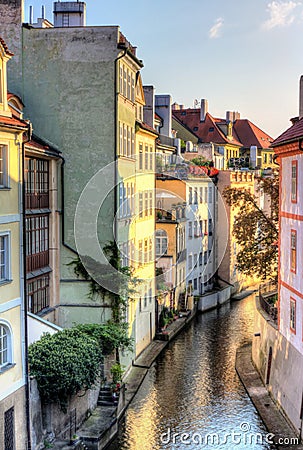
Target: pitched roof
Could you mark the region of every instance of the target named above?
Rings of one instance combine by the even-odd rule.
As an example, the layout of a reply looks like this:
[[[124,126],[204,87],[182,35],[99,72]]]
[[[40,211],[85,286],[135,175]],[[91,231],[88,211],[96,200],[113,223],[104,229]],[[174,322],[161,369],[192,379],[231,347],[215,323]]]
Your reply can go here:
[[[219,144],[231,144],[239,146],[242,146],[241,142],[238,141],[237,137],[233,135],[232,139],[228,139],[221,129],[220,130],[219,124],[226,124],[225,120],[212,117],[208,112],[206,115],[204,121],[200,122],[200,109],[188,109],[184,110],[173,110],[172,114],[176,117],[183,123],[189,127],[202,141],[206,143],[213,142]]]
[[[12,117],[3,116],[2,117],[0,113],[0,125],[4,125],[4,126],[20,128],[22,127],[25,130],[27,127],[27,123],[24,121],[23,120]]]
[[[7,55],[12,56],[14,55],[14,53],[10,51],[9,50],[3,38],[0,37],[0,43],[2,46],[4,50]]]
[[[239,140],[245,148],[250,148],[250,146],[255,146],[258,148],[266,149],[271,147],[273,140],[268,134],[264,132],[259,128],[247,119],[237,119],[234,124],[234,129],[237,134]]]
[[[301,118],[289,128],[274,140],[272,144],[273,147],[281,145],[286,142],[298,140],[298,139],[303,137],[303,118]]]
[[[181,122],[177,117],[172,115],[172,128],[177,131],[177,138],[183,139],[185,141],[191,141],[195,144],[197,144],[199,139],[197,135],[186,125]]]
[[[181,110],[173,110],[172,114],[195,133],[203,142],[212,142],[218,144],[233,144],[241,147],[245,147],[249,148],[252,144],[260,148],[267,148],[271,147],[272,139],[268,134],[263,131],[247,119],[238,119],[233,123],[232,132],[232,139],[227,138],[226,134],[227,130],[227,124],[226,119],[216,118],[207,113],[204,121],[200,122],[200,109],[185,109]]]

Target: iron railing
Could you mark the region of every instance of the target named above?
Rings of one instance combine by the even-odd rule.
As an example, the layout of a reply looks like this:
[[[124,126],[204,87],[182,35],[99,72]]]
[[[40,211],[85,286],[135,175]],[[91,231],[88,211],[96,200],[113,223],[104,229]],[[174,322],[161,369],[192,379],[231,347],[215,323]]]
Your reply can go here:
[[[260,285],[259,288],[259,299],[261,308],[268,314],[275,323],[277,323],[278,317],[278,310],[275,304],[277,300],[278,292],[278,288],[276,283],[272,281]]]

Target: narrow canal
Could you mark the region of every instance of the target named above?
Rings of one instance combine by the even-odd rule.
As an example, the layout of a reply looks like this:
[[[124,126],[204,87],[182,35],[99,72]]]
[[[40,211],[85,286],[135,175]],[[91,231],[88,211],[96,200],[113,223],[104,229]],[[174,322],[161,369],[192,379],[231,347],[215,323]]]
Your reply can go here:
[[[218,309],[198,316],[188,329],[176,338],[153,365],[130,406],[120,428],[118,438],[109,446],[110,450],[125,449],[138,450],[214,448],[219,449],[269,449],[270,445],[265,442],[266,430],[234,370],[236,349],[252,339],[255,304],[253,295],[240,301],[235,301]]]

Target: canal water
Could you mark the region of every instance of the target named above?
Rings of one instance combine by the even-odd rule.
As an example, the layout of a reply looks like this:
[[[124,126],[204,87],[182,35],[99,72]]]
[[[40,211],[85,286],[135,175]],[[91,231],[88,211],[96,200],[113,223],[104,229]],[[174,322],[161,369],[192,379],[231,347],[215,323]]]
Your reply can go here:
[[[110,445],[109,450],[127,450],[194,449],[200,448],[211,449],[270,449],[266,430],[235,371],[235,357],[237,348],[251,341],[252,337],[255,306],[254,297],[250,296],[240,301],[235,301],[218,309],[199,315],[192,324],[171,343],[152,366],[120,425],[118,438]]]

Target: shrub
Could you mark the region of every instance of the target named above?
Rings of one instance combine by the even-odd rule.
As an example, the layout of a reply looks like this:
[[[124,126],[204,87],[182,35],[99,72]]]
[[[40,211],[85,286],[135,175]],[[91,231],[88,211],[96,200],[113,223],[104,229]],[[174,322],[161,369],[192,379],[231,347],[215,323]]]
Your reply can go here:
[[[82,390],[86,390],[92,387],[98,378],[100,365],[102,357],[100,346],[96,339],[76,328],[61,331],[52,335],[48,333],[43,335],[41,339],[29,346],[29,357],[30,375],[36,378],[42,401],[46,403],[58,402],[65,413],[66,407],[69,397],[77,393]]]

